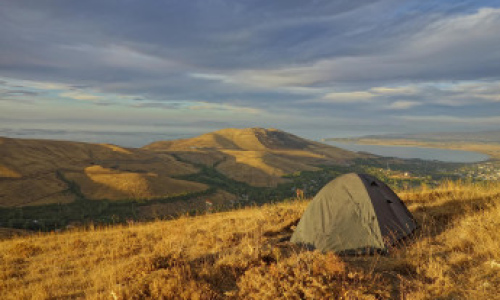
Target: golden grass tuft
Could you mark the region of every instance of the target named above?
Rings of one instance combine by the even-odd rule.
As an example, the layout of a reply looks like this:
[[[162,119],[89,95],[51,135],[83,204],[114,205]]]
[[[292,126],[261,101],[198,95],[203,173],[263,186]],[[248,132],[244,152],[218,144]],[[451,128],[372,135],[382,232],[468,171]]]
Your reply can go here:
[[[337,256],[332,253],[323,254],[319,252],[301,252],[271,265],[262,264],[257,267],[249,269],[238,281],[238,297],[246,299],[341,299],[370,298],[374,296],[386,298],[390,296],[389,291],[383,286],[383,282],[379,281],[377,277],[360,271],[356,272],[349,272],[345,263]]]
[[[175,220],[111,227],[83,229],[57,234],[44,234],[14,238],[0,242],[0,299],[295,299],[499,299],[500,287],[500,183],[478,184],[449,182],[433,190],[428,189],[400,194],[416,218],[420,226],[414,236],[391,248],[388,255],[342,257],[329,253],[309,252],[285,242],[309,202],[296,201],[194,217],[183,217]]]

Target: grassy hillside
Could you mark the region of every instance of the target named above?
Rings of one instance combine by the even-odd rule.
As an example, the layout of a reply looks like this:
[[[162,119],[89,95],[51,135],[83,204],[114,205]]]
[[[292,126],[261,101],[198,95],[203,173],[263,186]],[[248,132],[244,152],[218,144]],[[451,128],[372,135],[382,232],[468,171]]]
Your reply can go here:
[[[339,257],[335,255],[304,251],[286,242],[306,206],[308,201],[297,201],[195,217],[186,217],[175,220],[73,231],[57,234],[46,234],[13,238],[0,243],[0,299],[158,299],[162,297],[166,299],[320,299],[324,298],[359,299],[500,299],[500,239],[497,234],[500,227],[500,183],[469,184],[449,182],[431,190],[408,191],[400,195],[416,218],[421,227],[413,237],[392,248],[388,256]]]
[[[159,155],[138,149],[127,149],[112,145],[43,140],[32,140],[0,138],[0,206],[6,207],[15,206],[38,205],[56,203],[71,203],[83,196],[90,200],[98,200],[151,199],[176,195],[191,192],[198,192],[208,189],[207,185],[175,179],[171,176],[191,174],[198,171],[193,165],[178,161],[170,155],[164,154]]]
[[[226,176],[232,179],[245,182],[253,186],[268,187],[275,187],[279,184],[288,181],[281,176],[298,171],[308,171],[319,170],[318,165],[345,165],[350,163],[353,159],[368,156],[355,153],[301,138],[289,133],[274,129],[249,128],[245,129],[225,129],[199,136],[194,138],[169,141],[159,141],[146,146],[142,149],[174,155],[185,161],[213,167]]]

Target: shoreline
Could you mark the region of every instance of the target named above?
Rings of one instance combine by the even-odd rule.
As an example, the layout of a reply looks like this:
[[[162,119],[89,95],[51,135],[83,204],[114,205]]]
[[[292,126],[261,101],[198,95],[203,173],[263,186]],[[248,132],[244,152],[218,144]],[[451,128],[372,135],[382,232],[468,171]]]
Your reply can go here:
[[[484,144],[466,143],[462,144],[452,143],[445,144],[436,142],[431,142],[407,140],[400,139],[396,140],[368,139],[359,138],[361,139],[339,138],[330,138],[328,139],[322,139],[322,143],[334,142],[357,145],[383,146],[398,147],[433,149],[440,149],[466,152],[487,155],[487,159],[478,162],[496,161],[500,160],[500,144]]]

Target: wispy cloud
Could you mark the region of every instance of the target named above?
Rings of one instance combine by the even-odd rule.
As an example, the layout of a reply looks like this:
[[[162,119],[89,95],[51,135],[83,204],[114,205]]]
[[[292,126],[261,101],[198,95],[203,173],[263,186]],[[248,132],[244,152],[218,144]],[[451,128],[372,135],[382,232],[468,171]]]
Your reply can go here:
[[[487,125],[500,125],[500,116],[473,117],[459,117],[447,115],[423,116],[406,116],[404,115],[397,118],[407,121],[419,122],[423,123],[428,122],[446,124],[461,124],[482,125],[480,124]]]
[[[415,101],[396,101],[392,103],[391,103],[385,107],[388,109],[399,110],[403,110],[410,109],[417,106],[422,105],[422,103]]]
[[[355,91],[353,92],[347,92],[329,93],[325,95],[320,99],[317,100],[317,102],[332,103],[359,103],[368,102],[377,95],[372,93],[363,91]]]
[[[220,111],[233,112],[231,113],[253,114],[260,114],[264,113],[264,110],[255,108],[235,106],[230,104],[222,104],[204,103],[200,103],[197,105],[189,106],[189,109],[194,110]]]
[[[413,95],[417,93],[418,89],[414,86],[401,86],[397,87],[374,87],[369,90],[373,92],[380,95],[395,95],[399,96],[406,95]]]
[[[161,71],[167,69],[171,71],[175,68],[179,69],[179,62],[174,61],[149,54],[140,51],[129,47],[117,45],[104,45],[74,44],[64,45],[59,46],[64,52],[70,52],[84,60],[92,60],[96,63],[100,64],[104,66],[137,70],[147,70],[148,72]]]
[[[73,99],[77,100],[94,101],[102,100],[105,97],[95,95],[93,94],[81,92],[77,92],[71,91],[73,92],[69,92],[61,93],[60,95],[61,97]]]

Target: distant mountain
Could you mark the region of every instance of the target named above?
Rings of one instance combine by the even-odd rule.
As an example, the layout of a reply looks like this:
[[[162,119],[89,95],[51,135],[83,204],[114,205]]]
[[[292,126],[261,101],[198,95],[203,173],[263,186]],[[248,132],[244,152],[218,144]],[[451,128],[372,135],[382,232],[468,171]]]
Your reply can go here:
[[[383,145],[413,146],[418,147],[438,148],[471,151],[482,153],[489,155],[491,159],[500,159],[500,130],[495,131],[469,132],[447,132],[425,133],[399,134],[375,135],[371,135],[354,138],[333,138],[323,139],[326,141],[351,142],[360,144]]]
[[[466,132],[445,132],[423,133],[394,134],[378,135],[369,135],[351,139],[352,140],[370,139],[389,140],[408,140],[424,142],[463,143],[477,143],[500,144],[500,129],[495,131]],[[327,140],[340,140],[333,138],[331,139],[324,139]]]
[[[353,159],[362,155],[331,146],[301,138],[292,134],[276,129],[252,128],[245,129],[225,129],[210,133],[204,134],[195,138],[156,142],[143,147],[143,149],[174,155],[184,161],[215,167],[219,171],[230,178],[248,183],[255,186],[275,186],[286,181],[282,176],[296,171],[313,170],[318,170],[318,165],[325,164],[347,164]]]

